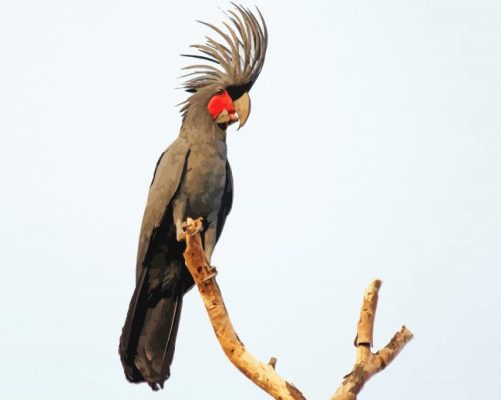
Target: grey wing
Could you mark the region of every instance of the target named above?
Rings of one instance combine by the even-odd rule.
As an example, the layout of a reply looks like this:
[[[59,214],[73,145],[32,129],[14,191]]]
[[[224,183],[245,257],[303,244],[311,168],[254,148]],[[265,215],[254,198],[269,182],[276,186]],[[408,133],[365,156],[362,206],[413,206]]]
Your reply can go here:
[[[136,275],[137,280],[141,274],[142,267],[149,248],[150,242],[155,232],[161,224],[166,211],[179,186],[186,168],[186,164],[189,153],[189,148],[187,143],[182,139],[177,139],[161,156],[157,164],[149,192],[146,206],[143,217],[138,246],[136,266]]]
[[[218,240],[221,234],[227,217],[231,210],[233,201],[233,180],[231,168],[229,163],[227,160],[226,167],[226,178],[225,187],[221,203],[221,207],[218,214],[218,221],[217,226],[216,241]]]

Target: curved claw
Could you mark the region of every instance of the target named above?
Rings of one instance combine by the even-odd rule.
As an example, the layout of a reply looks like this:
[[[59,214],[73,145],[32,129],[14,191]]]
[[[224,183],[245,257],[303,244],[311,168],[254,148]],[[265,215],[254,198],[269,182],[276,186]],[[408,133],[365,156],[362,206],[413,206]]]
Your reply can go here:
[[[203,277],[202,282],[205,282],[217,276],[218,272],[215,266],[210,266],[209,270],[209,274],[204,278]]]

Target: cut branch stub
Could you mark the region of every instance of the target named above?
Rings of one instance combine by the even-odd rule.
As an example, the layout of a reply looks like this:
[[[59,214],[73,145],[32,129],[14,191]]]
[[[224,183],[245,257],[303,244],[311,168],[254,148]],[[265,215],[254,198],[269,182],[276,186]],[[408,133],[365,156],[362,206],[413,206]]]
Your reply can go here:
[[[381,286],[382,282],[381,280],[374,280],[372,284],[365,291],[363,303],[361,308],[360,317],[357,328],[357,337],[355,343],[356,346],[364,345],[372,348],[373,340],[373,333],[375,317],[378,300],[378,292]]]

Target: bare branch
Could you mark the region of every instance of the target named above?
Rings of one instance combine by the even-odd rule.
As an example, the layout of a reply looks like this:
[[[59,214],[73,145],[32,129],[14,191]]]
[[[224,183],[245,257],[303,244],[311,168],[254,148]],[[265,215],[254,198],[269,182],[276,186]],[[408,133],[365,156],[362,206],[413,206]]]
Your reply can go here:
[[[356,360],[353,369],[349,374],[345,376],[343,381],[335,393],[331,400],[355,400],[365,384],[371,377],[385,368],[398,354],[409,341],[413,338],[413,334],[404,326],[397,332],[386,346],[375,354],[370,351],[373,343],[373,333],[375,316],[378,298],[378,293],[382,283],[380,280],[374,280],[366,290],[361,308],[360,317],[357,327],[357,336],[355,340],[356,352]]]
[[[269,365],[260,361],[248,352],[236,333],[229,318],[221,293],[215,278],[215,269],[208,265],[205,257],[199,232],[201,224],[198,220],[188,224],[186,238],[186,248],[184,256],[187,267],[194,279],[203,300],[216,335],[223,350],[232,363],[245,375],[274,398],[282,400],[306,400],[300,391],[276,373],[271,359]]]
[[[267,364],[260,361],[248,352],[236,333],[230,320],[219,288],[216,279],[217,271],[207,263],[204,252],[200,235],[202,227],[201,220],[188,219],[186,226],[186,248],[184,255],[186,265],[198,288],[204,303],[217,338],[224,352],[231,362],[246,376],[275,399],[282,400],[306,400],[302,393],[293,385],[282,378],[275,370],[277,360],[273,356]],[[393,337],[387,345],[376,353],[372,353],[374,323],[378,299],[378,295],[382,282],[378,280],[374,280],[365,291],[364,297],[357,326],[357,335],[355,339],[356,353],[356,360],[353,369],[344,379],[331,400],[355,400],[365,384],[371,377],[385,368],[399,353],[409,341],[413,338],[413,334],[404,326]]]

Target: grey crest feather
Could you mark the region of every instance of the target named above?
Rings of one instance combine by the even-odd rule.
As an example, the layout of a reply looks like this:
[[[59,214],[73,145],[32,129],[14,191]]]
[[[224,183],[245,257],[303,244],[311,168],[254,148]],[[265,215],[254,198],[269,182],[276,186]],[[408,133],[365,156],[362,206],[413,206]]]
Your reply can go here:
[[[181,77],[191,77],[183,82],[182,86],[187,92],[194,93],[207,86],[217,83],[226,86],[245,86],[246,91],[250,89],[259,75],[264,63],[268,41],[268,31],[263,17],[260,11],[256,7],[260,22],[252,12],[240,5],[233,3],[235,10],[228,10],[225,14],[231,23],[222,22],[226,31],[204,21],[197,21],[209,28],[217,34],[222,43],[206,35],[206,44],[197,44],[190,46],[203,54],[182,54],[182,56],[194,58],[210,62],[214,64],[198,64],[186,66],[182,70],[189,70],[188,74]]]

